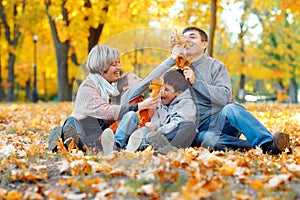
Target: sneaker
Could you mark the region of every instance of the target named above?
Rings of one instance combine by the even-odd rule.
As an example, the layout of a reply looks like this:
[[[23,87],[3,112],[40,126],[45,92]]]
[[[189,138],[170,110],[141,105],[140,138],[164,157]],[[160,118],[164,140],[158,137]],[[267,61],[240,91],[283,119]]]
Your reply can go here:
[[[108,155],[113,151],[115,140],[113,131],[109,128],[108,128],[104,130],[101,136],[101,143],[103,152],[103,156],[107,156]]]
[[[289,135],[282,132],[276,132],[273,136],[273,140],[267,148],[266,151],[266,153],[269,153],[275,155],[282,153],[287,147],[290,151],[291,150],[290,146],[290,142]]]
[[[57,152],[57,144],[56,146],[55,142],[59,142],[60,137],[61,139],[62,127],[58,126],[51,130],[51,131],[48,138],[48,149],[52,151],[53,153],[56,152]]]
[[[80,139],[79,135],[75,128],[72,125],[68,124],[63,128],[63,139],[64,145],[66,148],[67,149],[73,139],[74,141],[75,146],[79,149],[83,151],[85,151],[84,146],[81,140]]]
[[[139,149],[140,146],[142,142],[144,135],[143,131],[139,130],[134,131],[131,135],[130,135],[127,146],[126,145],[126,150],[133,152],[134,152]]]
[[[158,151],[158,153],[165,155],[170,151],[175,151],[175,153],[178,149],[170,144],[169,140],[163,135],[159,132],[149,132],[151,133],[147,134],[146,138],[149,143],[152,147]]]

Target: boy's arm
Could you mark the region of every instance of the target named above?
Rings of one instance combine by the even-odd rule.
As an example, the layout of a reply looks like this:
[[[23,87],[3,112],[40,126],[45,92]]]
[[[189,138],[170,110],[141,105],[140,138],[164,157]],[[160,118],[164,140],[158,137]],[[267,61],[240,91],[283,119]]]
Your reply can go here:
[[[158,128],[158,132],[159,131],[164,134],[167,134],[174,130],[179,124],[181,122],[187,120],[195,122],[196,118],[196,108],[194,103],[193,100],[189,99],[187,100],[183,100],[178,103],[174,108],[174,112],[172,113],[171,114],[169,122]]]

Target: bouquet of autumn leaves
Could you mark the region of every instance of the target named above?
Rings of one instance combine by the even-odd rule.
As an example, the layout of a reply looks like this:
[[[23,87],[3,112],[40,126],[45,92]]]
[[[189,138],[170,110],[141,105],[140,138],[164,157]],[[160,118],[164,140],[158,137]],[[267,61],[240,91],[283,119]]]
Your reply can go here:
[[[180,33],[176,30],[174,31],[173,31],[170,37],[170,46],[172,49],[177,45],[178,45],[185,48],[189,48],[191,45],[186,39],[184,35]],[[184,66],[189,66],[190,64],[190,58],[184,54],[183,53],[179,55],[178,56],[176,59],[176,65],[177,69],[181,69],[182,70]]]

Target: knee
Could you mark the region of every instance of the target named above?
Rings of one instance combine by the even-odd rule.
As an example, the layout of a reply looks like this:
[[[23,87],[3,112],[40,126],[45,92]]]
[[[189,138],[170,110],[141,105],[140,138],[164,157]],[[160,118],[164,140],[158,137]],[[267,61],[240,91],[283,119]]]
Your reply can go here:
[[[204,138],[202,138],[203,140],[201,144],[202,147],[215,150],[223,150],[224,148],[222,144],[221,145],[220,135],[219,133],[207,132],[209,133],[205,134]]]
[[[193,128],[196,128],[196,126],[194,122],[189,120],[186,120],[179,123],[181,124],[179,125]]]
[[[232,114],[234,114],[240,111],[242,110],[240,109],[244,109],[244,107],[238,104],[232,103],[230,104],[228,104],[223,107],[222,111],[225,115],[226,116]]]
[[[138,121],[138,117],[136,113],[137,112],[131,111],[130,111],[126,113],[123,118],[126,117],[126,119],[131,120],[135,123],[139,122]]]

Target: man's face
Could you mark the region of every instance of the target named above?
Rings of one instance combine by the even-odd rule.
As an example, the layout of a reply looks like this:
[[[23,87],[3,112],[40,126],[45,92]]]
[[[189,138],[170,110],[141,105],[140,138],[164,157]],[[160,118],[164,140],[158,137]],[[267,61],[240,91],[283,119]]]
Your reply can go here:
[[[207,47],[207,41],[202,41],[202,39],[198,31],[194,30],[191,30],[186,32],[185,31],[184,36],[185,36],[187,41],[190,43],[190,47],[185,47],[184,52],[187,56],[196,57],[198,57],[204,55],[205,51],[205,50]]]

